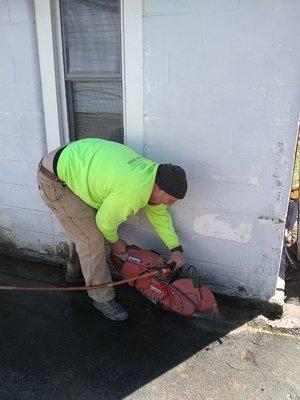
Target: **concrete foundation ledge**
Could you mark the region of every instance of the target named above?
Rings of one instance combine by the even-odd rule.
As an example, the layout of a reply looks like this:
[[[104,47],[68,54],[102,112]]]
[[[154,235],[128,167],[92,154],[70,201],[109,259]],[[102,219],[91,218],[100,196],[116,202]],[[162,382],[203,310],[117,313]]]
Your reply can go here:
[[[0,246],[0,255],[3,255],[16,258],[21,259],[28,261],[41,262],[46,263],[52,265],[63,264],[67,263],[67,258],[62,255],[50,253],[43,253],[35,251],[31,249],[27,249],[14,247],[10,246]]]
[[[268,318],[274,319],[279,318],[283,315],[283,308],[284,302],[283,302],[274,296],[269,300],[264,301],[259,299],[251,298],[242,298],[234,296],[227,296],[229,295],[215,293],[218,303],[224,307],[237,310],[246,309],[255,311],[259,312],[264,315]]]

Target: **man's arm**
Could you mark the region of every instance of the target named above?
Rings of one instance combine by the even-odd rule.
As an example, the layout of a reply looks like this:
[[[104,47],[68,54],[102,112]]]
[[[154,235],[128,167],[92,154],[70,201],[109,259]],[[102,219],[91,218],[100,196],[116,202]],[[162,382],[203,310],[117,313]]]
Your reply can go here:
[[[147,204],[144,209],[149,220],[156,232],[160,238],[166,245],[171,252],[168,262],[169,263],[175,262],[178,268],[185,264],[185,258],[182,247],[179,244],[179,239],[174,229],[172,218],[170,214],[167,209],[166,205],[161,204],[156,206]]]

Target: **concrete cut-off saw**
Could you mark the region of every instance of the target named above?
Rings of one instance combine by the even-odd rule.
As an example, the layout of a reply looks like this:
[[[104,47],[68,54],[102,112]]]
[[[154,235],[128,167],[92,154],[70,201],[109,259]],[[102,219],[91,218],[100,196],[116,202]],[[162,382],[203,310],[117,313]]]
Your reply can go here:
[[[184,273],[172,264],[166,264],[165,260],[155,251],[142,249],[136,246],[127,246],[127,253],[124,257],[110,253],[110,260],[120,276],[126,280],[130,280],[128,283],[139,291],[151,301],[168,311],[174,312],[187,317],[204,315],[213,317],[215,312],[217,312],[217,304],[214,296],[208,287],[204,285],[194,266],[189,266]],[[157,271],[157,274],[143,278],[143,274],[147,274],[152,271]]]

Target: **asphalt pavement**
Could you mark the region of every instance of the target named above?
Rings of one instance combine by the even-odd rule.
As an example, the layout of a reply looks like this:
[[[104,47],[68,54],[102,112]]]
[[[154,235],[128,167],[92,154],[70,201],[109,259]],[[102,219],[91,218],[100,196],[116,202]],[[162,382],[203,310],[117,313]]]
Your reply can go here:
[[[87,399],[92,400],[106,399],[158,399],[249,400],[253,399],[292,400],[300,399],[300,335],[296,332],[252,324],[260,318],[260,311],[232,305],[226,306],[219,299],[221,320],[208,322],[198,318],[185,318],[160,310],[132,288],[125,286],[118,288],[118,296],[130,315],[129,321],[115,322],[107,320],[92,306],[87,294],[0,292],[0,400],[31,399]],[[23,285],[65,285],[62,267],[0,256],[0,284]]]

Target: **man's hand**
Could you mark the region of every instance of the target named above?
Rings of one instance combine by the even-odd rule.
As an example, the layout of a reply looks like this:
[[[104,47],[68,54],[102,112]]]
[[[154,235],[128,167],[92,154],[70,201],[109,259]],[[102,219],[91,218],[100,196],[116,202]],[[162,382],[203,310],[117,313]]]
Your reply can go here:
[[[126,246],[127,246],[125,241],[121,239],[120,239],[115,243],[110,244],[110,248],[113,253],[116,254],[122,254],[126,253]]]
[[[185,258],[184,253],[183,253],[179,251],[175,251],[173,252],[172,252],[167,263],[168,264],[175,262],[176,264],[176,268],[180,268],[180,267],[184,266],[185,262]]]

